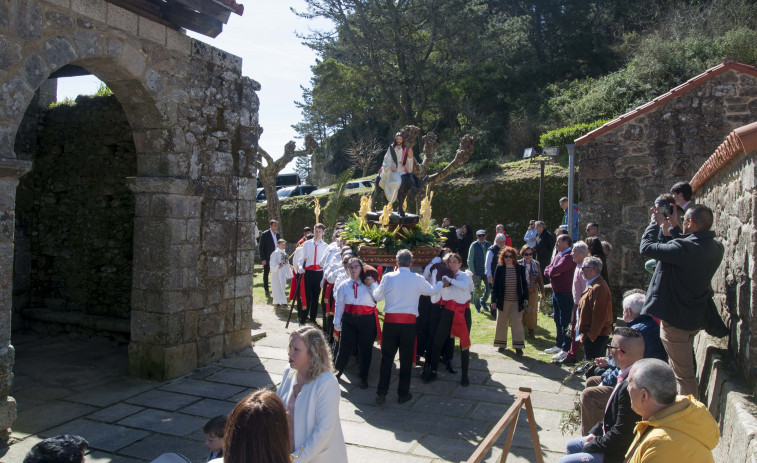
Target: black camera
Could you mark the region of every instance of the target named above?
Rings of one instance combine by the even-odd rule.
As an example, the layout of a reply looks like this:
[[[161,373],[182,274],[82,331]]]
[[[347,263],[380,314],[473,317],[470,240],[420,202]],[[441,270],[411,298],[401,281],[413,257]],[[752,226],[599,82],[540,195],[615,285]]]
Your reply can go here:
[[[670,216],[672,213],[672,206],[664,200],[658,198],[655,202],[655,204],[659,209],[660,213],[662,213],[666,218]]]

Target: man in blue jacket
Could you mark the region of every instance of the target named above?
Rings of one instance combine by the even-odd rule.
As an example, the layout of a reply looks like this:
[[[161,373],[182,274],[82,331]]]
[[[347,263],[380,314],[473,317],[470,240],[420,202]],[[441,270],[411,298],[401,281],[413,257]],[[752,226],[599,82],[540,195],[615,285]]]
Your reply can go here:
[[[467,263],[468,267],[473,273],[473,282],[474,286],[473,295],[473,301],[476,308],[476,312],[480,312],[482,305],[486,311],[489,311],[486,302],[490,295],[491,287],[487,279],[485,263],[486,263],[486,252],[493,245],[486,240],[486,231],[481,229],[476,232],[477,241],[472,243],[469,249]]]
[[[683,218],[683,234],[664,243],[658,240],[661,225],[664,236],[671,236],[671,232],[679,225],[675,212],[666,218],[657,207],[651,208],[655,219],[645,230],[640,247],[640,253],[647,258],[656,259],[657,263],[648,290],[642,314],[661,319],[661,339],[669,357],[669,362],[675,373],[681,395],[691,394],[698,399],[698,388],[693,353],[693,341],[697,333],[703,328],[712,298],[711,281],[723,258],[724,248],[711,229],[713,222],[713,211],[705,205],[693,205],[688,208]]]
[[[577,204],[572,204],[573,212],[573,224],[572,237],[573,241],[578,241],[578,222],[579,210]],[[560,205],[564,212],[563,229],[570,230],[568,223],[568,217],[569,213],[568,208],[569,202],[567,197],[562,197],[560,200]]]

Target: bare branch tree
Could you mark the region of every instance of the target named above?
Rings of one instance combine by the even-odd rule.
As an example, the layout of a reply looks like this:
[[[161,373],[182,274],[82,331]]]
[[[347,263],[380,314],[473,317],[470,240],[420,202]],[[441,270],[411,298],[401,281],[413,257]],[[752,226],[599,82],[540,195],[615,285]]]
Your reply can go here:
[[[356,139],[351,138],[345,151],[345,155],[352,165],[357,169],[361,169],[363,178],[368,175],[368,171],[373,165],[378,156],[383,152],[383,147],[375,135],[371,136],[362,136]]]
[[[318,145],[313,136],[309,134],[305,137],[305,145],[304,149],[296,150],[296,143],[293,141],[288,142],[284,148],[284,154],[278,159],[274,161],[270,155],[263,149],[259,145],[258,150],[260,157],[257,162],[258,172],[258,177],[262,184],[266,194],[267,205],[269,220],[277,220],[281,226],[281,218],[280,203],[276,191],[276,178],[283,168],[296,157],[311,155]],[[266,165],[263,166],[262,160],[266,160]]]

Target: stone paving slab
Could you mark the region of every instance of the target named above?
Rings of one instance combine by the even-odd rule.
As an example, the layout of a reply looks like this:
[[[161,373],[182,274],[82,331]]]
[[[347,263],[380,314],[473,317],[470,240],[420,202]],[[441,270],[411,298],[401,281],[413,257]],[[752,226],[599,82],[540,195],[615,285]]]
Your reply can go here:
[[[342,422],[342,428],[345,440],[349,444],[404,453],[409,452],[417,442],[415,433],[399,430],[393,430],[378,428],[370,424],[364,423]]]
[[[425,416],[434,415],[439,415],[451,417],[464,417],[472,410],[476,403],[472,400],[460,399],[452,397],[444,397],[427,395],[422,397],[412,405],[412,410]]]
[[[85,436],[91,448],[109,452],[113,452],[119,449],[127,446],[151,434],[144,430],[133,429],[121,426],[113,425],[86,419],[77,419],[56,428],[51,429],[42,433],[43,437],[50,437],[62,434],[71,434]]]
[[[134,414],[135,414],[145,409],[143,407],[122,403],[116,404],[87,415],[87,418],[99,421],[103,421],[109,423],[113,423]]]
[[[60,401],[52,401],[32,409],[26,410],[18,414],[17,418],[12,428],[12,435],[15,437],[26,436],[38,433],[80,417],[97,410],[95,407],[86,405]]]
[[[149,461],[164,453],[168,453],[173,452],[182,454],[194,462],[205,462],[208,454],[203,445],[197,445],[197,442],[184,438],[159,434],[154,434],[139,442],[123,449],[118,453],[144,460]]]
[[[92,390],[81,392],[67,397],[67,400],[100,407],[111,405],[155,388],[161,383],[154,381],[150,381],[137,378],[126,377],[113,380]]]
[[[198,429],[201,429],[207,420],[189,415],[178,413],[152,409],[148,409],[119,421],[117,424],[130,427],[142,429],[164,434],[169,434],[175,436],[185,436]]]
[[[199,401],[200,397],[155,389],[130,398],[126,402],[128,403],[161,410],[176,411],[192,403]]]
[[[224,358],[218,361],[217,365],[227,368],[231,368],[245,370],[249,370],[253,368],[261,365],[261,361],[259,358],[239,355],[234,357]]]
[[[504,373],[493,373],[490,378],[486,381],[485,385],[490,386],[510,388],[514,385],[518,387],[526,387],[530,388],[534,391],[540,391],[556,393],[559,392],[562,386],[561,382],[547,378],[537,376],[521,375],[516,375]]]
[[[232,369],[224,369],[205,378],[206,381],[210,381],[218,383],[236,385],[251,388],[263,388],[280,383],[282,378],[282,374],[269,373],[264,371],[247,371]]]
[[[169,391],[212,399],[226,399],[247,390],[245,387],[235,386],[226,384],[214,383],[191,379],[182,379],[162,385],[160,389],[165,391]]]
[[[203,399],[182,409],[181,408],[181,413],[203,417],[209,419],[221,415],[229,415],[236,404],[236,401],[224,401],[212,399]]]

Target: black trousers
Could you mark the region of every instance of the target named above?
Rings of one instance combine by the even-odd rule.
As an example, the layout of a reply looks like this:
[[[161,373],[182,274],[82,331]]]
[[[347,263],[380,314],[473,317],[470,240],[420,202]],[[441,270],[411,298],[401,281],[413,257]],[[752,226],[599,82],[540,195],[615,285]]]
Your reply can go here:
[[[403,324],[399,323],[388,323],[384,322],[383,328],[381,353],[380,376],[377,393],[383,395],[387,394],[391,378],[391,374],[394,358],[398,350],[400,362],[398,392],[399,396],[406,396],[409,392],[416,333],[416,323]]]
[[[583,344],[585,356],[585,360],[593,360],[597,358],[605,355],[606,350],[606,346],[609,340],[609,336],[598,336],[596,340],[592,342],[588,337],[586,339]]]
[[[337,372],[342,372],[346,367],[350,356],[355,346],[355,344],[358,348],[359,368],[360,379],[367,379],[372,358],[372,348],[377,336],[376,328],[375,315],[371,314],[359,315],[344,313],[342,320],[342,330],[339,340],[339,347],[335,365]]]
[[[429,358],[430,358],[440,319],[441,313],[446,310],[443,306],[436,304],[430,304],[428,312],[428,321],[427,336],[423,351],[420,347],[420,340],[418,351],[419,355],[423,355],[427,363]],[[444,344],[440,352],[437,352],[437,356],[442,355],[445,359],[450,360],[453,358],[454,350],[454,340],[447,337],[448,339]],[[449,334],[449,328],[447,331],[447,335]]]
[[[454,312],[443,308],[440,312],[439,319],[434,340],[433,339],[432,347],[426,361],[429,363],[430,371],[436,372],[438,367],[440,356],[444,356],[444,359],[451,360],[454,349],[454,338],[450,337],[450,333],[454,317]],[[465,309],[464,317],[469,335],[470,334],[472,323],[470,308]]]
[[[269,279],[270,268],[269,261],[265,261],[267,262],[263,267],[263,281],[265,293],[267,294],[270,292]]]
[[[320,293],[321,291],[320,284],[323,277],[323,270],[305,270],[304,276],[305,294],[307,305],[304,316],[314,323],[317,323],[318,308],[320,299]],[[302,322],[302,313],[299,320]]]
[[[430,299],[430,296],[420,296],[418,307],[419,315],[416,321],[417,349],[417,355],[426,357],[426,350],[429,348],[433,341],[433,337],[430,336],[431,330],[431,313],[435,308]]]

